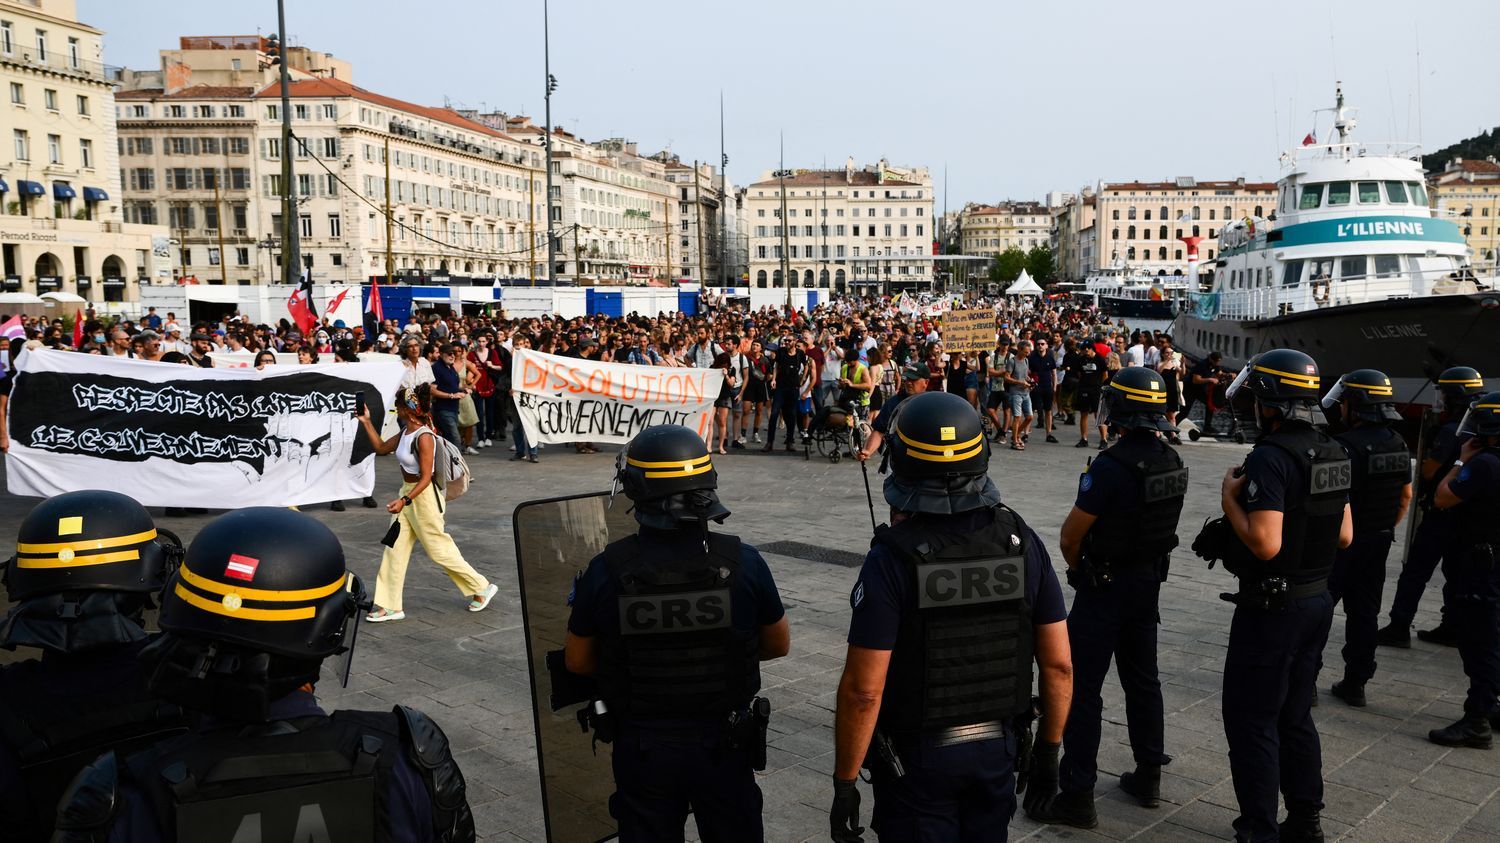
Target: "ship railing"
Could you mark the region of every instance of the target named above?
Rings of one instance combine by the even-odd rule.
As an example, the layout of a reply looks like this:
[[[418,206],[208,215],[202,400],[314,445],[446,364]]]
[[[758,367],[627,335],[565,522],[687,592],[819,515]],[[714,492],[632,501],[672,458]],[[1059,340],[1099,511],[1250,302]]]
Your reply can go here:
[[[1418,272],[1356,276],[1336,279],[1314,279],[1288,285],[1188,294],[1186,304],[1187,310],[1203,319],[1223,319],[1249,321],[1372,301],[1479,292],[1488,287],[1484,282],[1458,276],[1451,270],[1430,270]]]

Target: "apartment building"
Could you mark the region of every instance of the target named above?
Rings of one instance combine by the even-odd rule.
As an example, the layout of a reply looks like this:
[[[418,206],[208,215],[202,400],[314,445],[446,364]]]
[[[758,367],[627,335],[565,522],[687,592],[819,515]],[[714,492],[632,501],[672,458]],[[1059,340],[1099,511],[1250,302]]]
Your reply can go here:
[[[1123,264],[1153,274],[1178,274],[1187,272],[1186,246],[1178,239],[1190,235],[1204,238],[1199,253],[1206,262],[1215,259],[1218,233],[1225,223],[1250,217],[1264,217],[1276,207],[1276,185],[1268,182],[1248,182],[1244,179],[1199,181],[1191,177],[1181,177],[1172,181],[1101,183],[1096,192],[1097,254],[1101,266]]]
[[[1033,202],[1006,201],[993,205],[968,204],[957,216],[958,240],[963,254],[995,257],[1011,248],[1027,251],[1038,246],[1050,246],[1052,238],[1052,211],[1044,205]]]
[[[1500,249],[1500,163],[1492,156],[1485,159],[1454,159],[1448,162],[1442,171],[1429,174],[1429,196],[1434,208],[1441,214],[1455,219],[1471,249],[1471,264],[1477,275],[1493,277],[1497,269],[1497,253]]]

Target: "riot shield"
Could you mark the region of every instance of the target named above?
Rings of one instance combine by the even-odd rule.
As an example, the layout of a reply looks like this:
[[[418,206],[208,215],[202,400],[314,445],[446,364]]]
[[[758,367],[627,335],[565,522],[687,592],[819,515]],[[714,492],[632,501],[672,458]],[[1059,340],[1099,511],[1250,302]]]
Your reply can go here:
[[[568,603],[574,577],[608,544],[636,532],[637,524],[627,513],[629,501],[621,497],[612,503],[607,492],[523,503],[516,508],[513,519],[522,610],[531,682],[543,814],[549,843],[594,843],[614,837],[617,829],[607,807],[614,788],[609,744],[597,743],[581,730],[578,712],[589,704],[586,692],[578,689],[589,681],[565,673],[559,653],[563,649],[570,610]]]
[[[1413,479],[1416,495],[1409,512],[1402,549],[1402,565],[1408,560],[1417,530],[1424,516],[1424,508],[1430,498],[1430,488],[1436,483],[1424,480],[1421,473],[1423,462],[1429,458],[1432,444],[1440,424],[1440,416],[1434,408],[1428,407],[1423,412],[1418,430],[1413,473]],[[1444,467],[1439,469],[1438,481],[1447,469]]]

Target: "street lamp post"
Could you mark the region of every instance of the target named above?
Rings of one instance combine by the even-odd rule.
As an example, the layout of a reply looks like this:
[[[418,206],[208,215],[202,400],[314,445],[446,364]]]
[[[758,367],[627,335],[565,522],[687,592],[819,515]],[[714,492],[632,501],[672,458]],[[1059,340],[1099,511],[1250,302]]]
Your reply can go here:
[[[285,16],[285,0],[278,0],[278,28],[282,132],[281,137],[282,157],[281,168],[284,254],[282,270],[282,281],[288,285],[300,281],[301,261],[298,234],[297,204],[293,192],[293,157],[289,86],[290,76],[286,53],[287,47]]]
[[[545,148],[546,182],[546,220],[548,267],[548,278],[551,285],[556,286],[556,247],[552,216],[553,161],[552,124],[550,107],[551,97],[556,87],[556,80],[550,72],[549,8],[547,0],[543,0],[544,12],[544,63],[545,85],[545,123],[543,137]],[[575,265],[575,277],[578,272]]]

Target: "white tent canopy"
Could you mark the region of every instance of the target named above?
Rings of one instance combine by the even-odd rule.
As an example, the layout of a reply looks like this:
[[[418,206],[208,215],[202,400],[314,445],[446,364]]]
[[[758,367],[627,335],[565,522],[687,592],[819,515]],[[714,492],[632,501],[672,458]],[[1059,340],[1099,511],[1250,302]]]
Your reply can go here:
[[[45,303],[43,299],[33,294],[22,292],[4,292],[0,294],[0,304],[40,304]]]
[[[1034,295],[1039,296],[1043,294],[1043,290],[1029,275],[1024,268],[1020,275],[1005,292],[1006,296],[1019,296]]]
[[[84,297],[64,291],[51,292],[40,294],[41,299],[54,301],[60,303],[82,303],[86,301]]]

